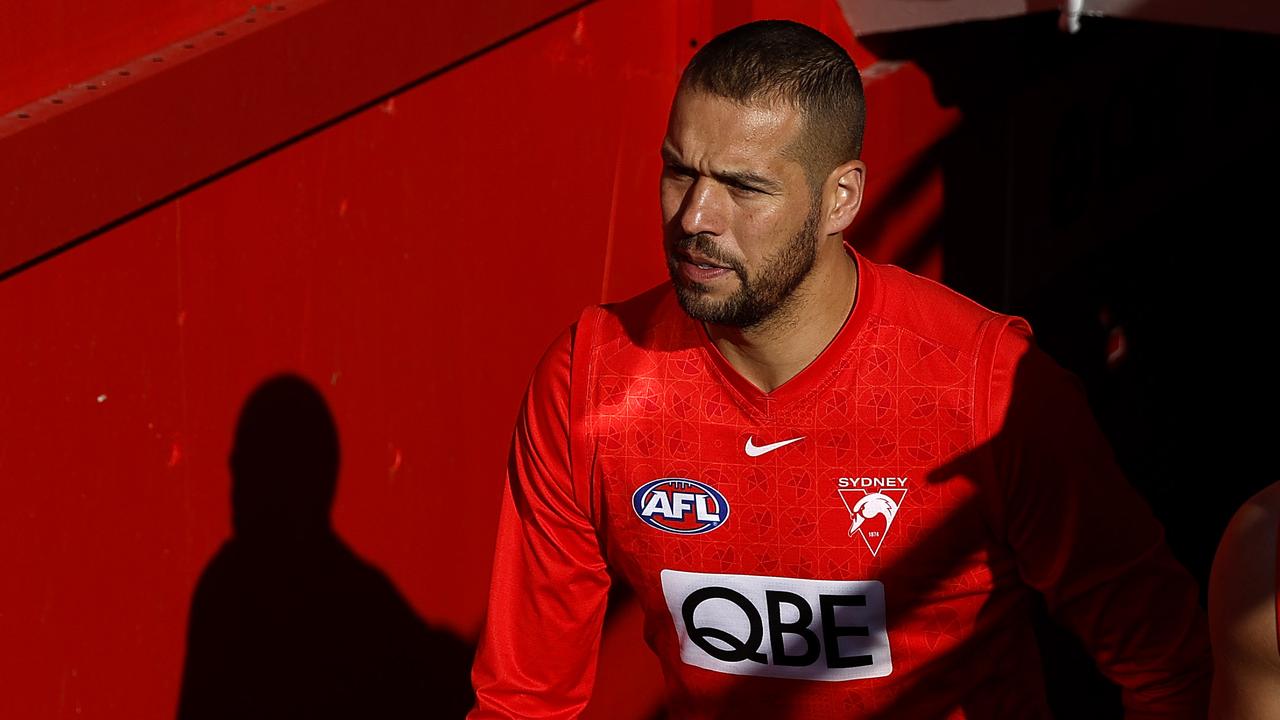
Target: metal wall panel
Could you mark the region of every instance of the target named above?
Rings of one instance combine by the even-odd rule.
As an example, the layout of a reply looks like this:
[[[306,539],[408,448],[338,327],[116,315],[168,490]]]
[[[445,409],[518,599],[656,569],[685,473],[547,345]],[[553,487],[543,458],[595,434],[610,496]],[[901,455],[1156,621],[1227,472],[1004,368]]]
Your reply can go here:
[[[0,577],[6,578],[0,628],[1,717],[171,717],[178,702],[193,591],[232,530],[230,451],[244,402],[263,381],[281,372],[298,375],[320,393],[336,420],[341,460],[333,518],[337,535],[367,564],[386,576],[431,629],[471,644],[483,619],[497,508],[512,421],[532,365],[555,334],[587,303],[626,297],[663,280],[657,199],[658,147],[677,74],[697,43],[739,21],[785,13],[836,34],[865,68],[877,60],[855,44],[834,2],[773,3],[599,1],[548,23],[325,128],[295,139],[0,281],[0,456]],[[911,167],[956,119],[933,104],[925,77],[910,65],[889,64],[869,77],[868,216]],[[658,707],[656,663],[640,646],[635,612],[621,607],[610,622],[595,717],[643,717]],[[937,211],[936,177],[899,186],[894,215],[857,240],[885,260]],[[47,212],[74,212],[78,197],[68,196]],[[485,11],[459,9],[458,23],[475,22]],[[450,27],[423,28],[424,43]],[[334,628],[357,619],[333,617]]]

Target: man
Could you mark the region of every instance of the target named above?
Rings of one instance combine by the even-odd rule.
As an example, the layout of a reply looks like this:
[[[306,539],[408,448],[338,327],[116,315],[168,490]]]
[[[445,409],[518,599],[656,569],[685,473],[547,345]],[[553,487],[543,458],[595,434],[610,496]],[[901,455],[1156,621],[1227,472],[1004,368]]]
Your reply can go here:
[[[1280,516],[1280,483],[1274,483],[1256,494],[1238,510],[1226,529],[1215,557],[1209,587],[1209,615],[1215,667],[1210,718],[1214,720],[1263,720],[1280,717],[1280,638],[1277,627],[1280,605],[1277,599],[1278,576],[1277,571]]]
[[[1204,717],[1209,673],[1205,624],[1193,581],[1164,547],[1162,529],[1123,478],[1075,379],[1036,348],[1025,320],[991,311],[927,279],[867,260],[841,239],[861,203],[865,168],[859,157],[864,113],[858,71],[838,44],[796,22],[766,21],[738,27],[704,45],[682,75],[662,149],[661,199],[670,282],[623,303],[588,310],[554,342],[536,369],[516,428],[499,531],[488,620],[472,674],[479,700],[471,718],[573,718],[589,700],[608,588],[613,581],[630,584],[646,615],[646,638],[664,666],[669,708],[674,717],[904,717],[1024,718],[1048,714],[1027,605],[1038,590],[1056,616],[1083,638],[1105,673],[1122,686],[1131,718]]]

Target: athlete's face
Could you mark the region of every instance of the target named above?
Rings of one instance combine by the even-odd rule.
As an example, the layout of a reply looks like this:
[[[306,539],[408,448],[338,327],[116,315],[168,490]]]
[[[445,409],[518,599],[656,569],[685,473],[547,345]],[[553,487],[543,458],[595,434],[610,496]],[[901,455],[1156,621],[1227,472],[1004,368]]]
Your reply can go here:
[[[820,208],[799,160],[787,154],[802,128],[802,116],[789,106],[745,105],[703,92],[681,90],[675,98],[662,151],[664,166],[661,184],[666,260],[679,301],[690,316],[708,323],[746,328],[756,325],[783,306],[815,265]]]

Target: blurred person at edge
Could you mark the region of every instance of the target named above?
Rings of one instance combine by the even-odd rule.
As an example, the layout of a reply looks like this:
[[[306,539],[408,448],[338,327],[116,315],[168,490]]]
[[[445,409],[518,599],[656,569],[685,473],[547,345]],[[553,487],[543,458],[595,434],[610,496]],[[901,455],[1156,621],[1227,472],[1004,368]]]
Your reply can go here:
[[[1280,606],[1277,544],[1280,540],[1280,485],[1279,481],[1257,493],[1238,510],[1225,531],[1214,560],[1209,587],[1209,618],[1215,666],[1210,715],[1211,720],[1265,720],[1280,717],[1280,633],[1277,626]]]
[[[587,308],[550,346],[534,371],[514,432],[499,529],[487,621],[472,673],[478,702],[470,718],[574,718],[590,700],[609,585],[627,583],[644,611],[646,639],[664,668],[667,706],[672,717],[851,718],[1037,718],[1049,715],[1028,608],[1035,592],[1042,594],[1052,615],[1081,638],[1104,673],[1121,687],[1127,718],[1204,718],[1211,674],[1206,621],[1193,579],[1168,551],[1159,522],[1125,479],[1088,406],[1080,381],[1038,349],[1025,318],[997,313],[929,279],[867,259],[842,239],[863,198],[865,167],[859,159],[865,111],[860,74],[844,50],[821,32],[791,21],[760,21],[734,28],[701,47],[681,75],[662,148],[661,204],[670,281],[625,302]]]

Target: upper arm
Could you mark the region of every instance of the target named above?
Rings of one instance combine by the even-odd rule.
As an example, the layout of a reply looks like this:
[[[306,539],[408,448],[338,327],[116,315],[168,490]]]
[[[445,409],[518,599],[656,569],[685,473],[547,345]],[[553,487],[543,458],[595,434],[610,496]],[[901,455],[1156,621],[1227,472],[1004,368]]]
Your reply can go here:
[[[590,699],[609,580],[598,536],[573,472],[570,451],[572,427],[570,390],[573,346],[572,328],[561,335],[550,347],[535,370],[517,420],[513,435],[499,523],[486,624],[481,639],[472,673],[478,704],[470,718],[574,718]]]
[[[1280,647],[1277,640],[1276,573],[1277,524],[1280,520],[1280,482],[1260,492],[1238,510],[1226,529],[1215,556],[1209,587],[1209,613],[1215,668],[1211,717],[1243,720],[1280,717]]]
[[[1001,532],[1014,553],[1022,580],[1042,593],[1052,614],[1082,640],[1105,675],[1122,687],[1125,706],[1132,713],[1163,717],[1203,717],[1211,668],[1206,620],[1194,579],[1174,558],[1165,543],[1163,529],[1146,502],[1129,483],[1092,412],[1081,381],[1038,348],[1025,321],[1017,317],[1006,326],[996,346],[991,379],[991,399],[1000,408],[992,413],[994,425],[990,442],[1003,518]]]
[[[1038,347],[1025,320],[1013,318],[997,342],[991,380],[993,410],[990,443],[1003,513],[1001,531],[1017,555],[1022,578],[1045,595],[1051,610],[1135,569],[1140,569],[1148,558],[1165,553],[1162,526],[1123,474],[1110,443],[1094,417],[1082,382]]]

